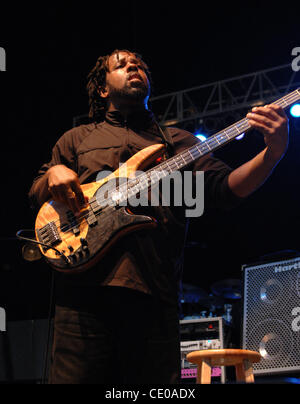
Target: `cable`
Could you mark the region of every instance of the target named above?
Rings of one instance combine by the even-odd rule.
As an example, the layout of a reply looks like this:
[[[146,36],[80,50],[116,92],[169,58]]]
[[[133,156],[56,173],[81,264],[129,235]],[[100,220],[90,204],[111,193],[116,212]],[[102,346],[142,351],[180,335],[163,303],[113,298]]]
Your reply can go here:
[[[72,263],[71,262],[69,258],[63,253],[54,247],[48,244],[37,241],[37,240],[21,236],[20,235],[21,233],[26,232],[34,232],[34,230],[30,229],[22,229],[24,230],[20,230],[16,233],[16,237],[21,240],[28,241],[38,245],[41,245],[49,249],[53,249],[55,251],[65,260],[68,265]]]

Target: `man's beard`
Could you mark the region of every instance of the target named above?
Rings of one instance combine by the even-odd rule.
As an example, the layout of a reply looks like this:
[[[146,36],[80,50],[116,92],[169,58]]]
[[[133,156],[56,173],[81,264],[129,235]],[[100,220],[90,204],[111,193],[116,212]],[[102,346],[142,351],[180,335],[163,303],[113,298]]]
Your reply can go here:
[[[139,104],[144,103],[146,99],[148,99],[150,95],[149,89],[143,84],[144,85],[140,85],[133,87],[131,87],[127,86],[121,89],[117,89],[112,87],[110,89],[110,98],[118,101],[133,102]]]

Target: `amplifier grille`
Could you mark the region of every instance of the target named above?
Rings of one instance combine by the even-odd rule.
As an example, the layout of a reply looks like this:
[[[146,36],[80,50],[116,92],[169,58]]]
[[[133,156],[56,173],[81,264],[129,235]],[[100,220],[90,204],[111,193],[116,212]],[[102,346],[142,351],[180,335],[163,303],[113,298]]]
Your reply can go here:
[[[260,352],[263,358],[260,363],[254,365],[254,373],[276,373],[300,370],[300,258],[295,259],[269,263],[253,266],[244,266],[244,301],[243,324],[243,348]]]

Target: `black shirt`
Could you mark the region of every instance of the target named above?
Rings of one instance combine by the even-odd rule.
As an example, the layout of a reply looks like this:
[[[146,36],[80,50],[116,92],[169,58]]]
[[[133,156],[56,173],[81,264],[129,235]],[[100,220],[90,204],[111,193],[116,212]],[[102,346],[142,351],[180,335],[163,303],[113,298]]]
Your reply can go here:
[[[180,209],[166,207],[150,208],[152,214],[158,221],[157,229],[140,231],[122,238],[96,266],[83,274],[69,275],[60,275],[61,287],[61,299],[68,299],[69,294],[65,291],[70,290],[70,300],[74,299],[78,290],[83,297],[82,291],[99,286],[119,286],[131,288],[149,294],[157,293],[160,299],[171,304],[176,302],[178,279],[178,262],[183,246],[185,231],[185,220]],[[35,185],[39,178],[44,175],[47,170],[54,165],[63,164],[77,173],[81,184],[93,182],[101,171],[114,171],[119,168],[119,164],[124,162],[141,150],[153,144],[164,143],[162,136],[151,112],[147,111],[130,116],[125,120],[118,111],[107,113],[105,121],[81,126],[69,130],[61,137],[53,148],[51,161],[41,167],[29,193],[31,200],[35,202]],[[228,175],[233,170],[225,164],[211,155],[207,155],[194,163],[187,169],[194,171],[205,171],[205,209],[215,208],[227,210],[239,203],[240,199],[233,194],[228,185]],[[196,144],[198,140],[189,132],[176,128],[168,128],[174,144],[173,152],[177,154]]]

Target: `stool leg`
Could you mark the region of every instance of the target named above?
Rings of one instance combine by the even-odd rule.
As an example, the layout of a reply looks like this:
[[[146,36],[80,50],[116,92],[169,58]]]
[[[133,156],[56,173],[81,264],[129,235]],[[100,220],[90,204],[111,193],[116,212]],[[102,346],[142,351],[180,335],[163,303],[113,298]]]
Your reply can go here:
[[[254,377],[252,364],[250,361],[246,360],[243,361],[235,366],[236,372],[236,378],[238,382],[253,383],[254,383]]]
[[[211,384],[211,366],[210,362],[206,361],[202,361],[198,366],[197,380],[197,384]]]

